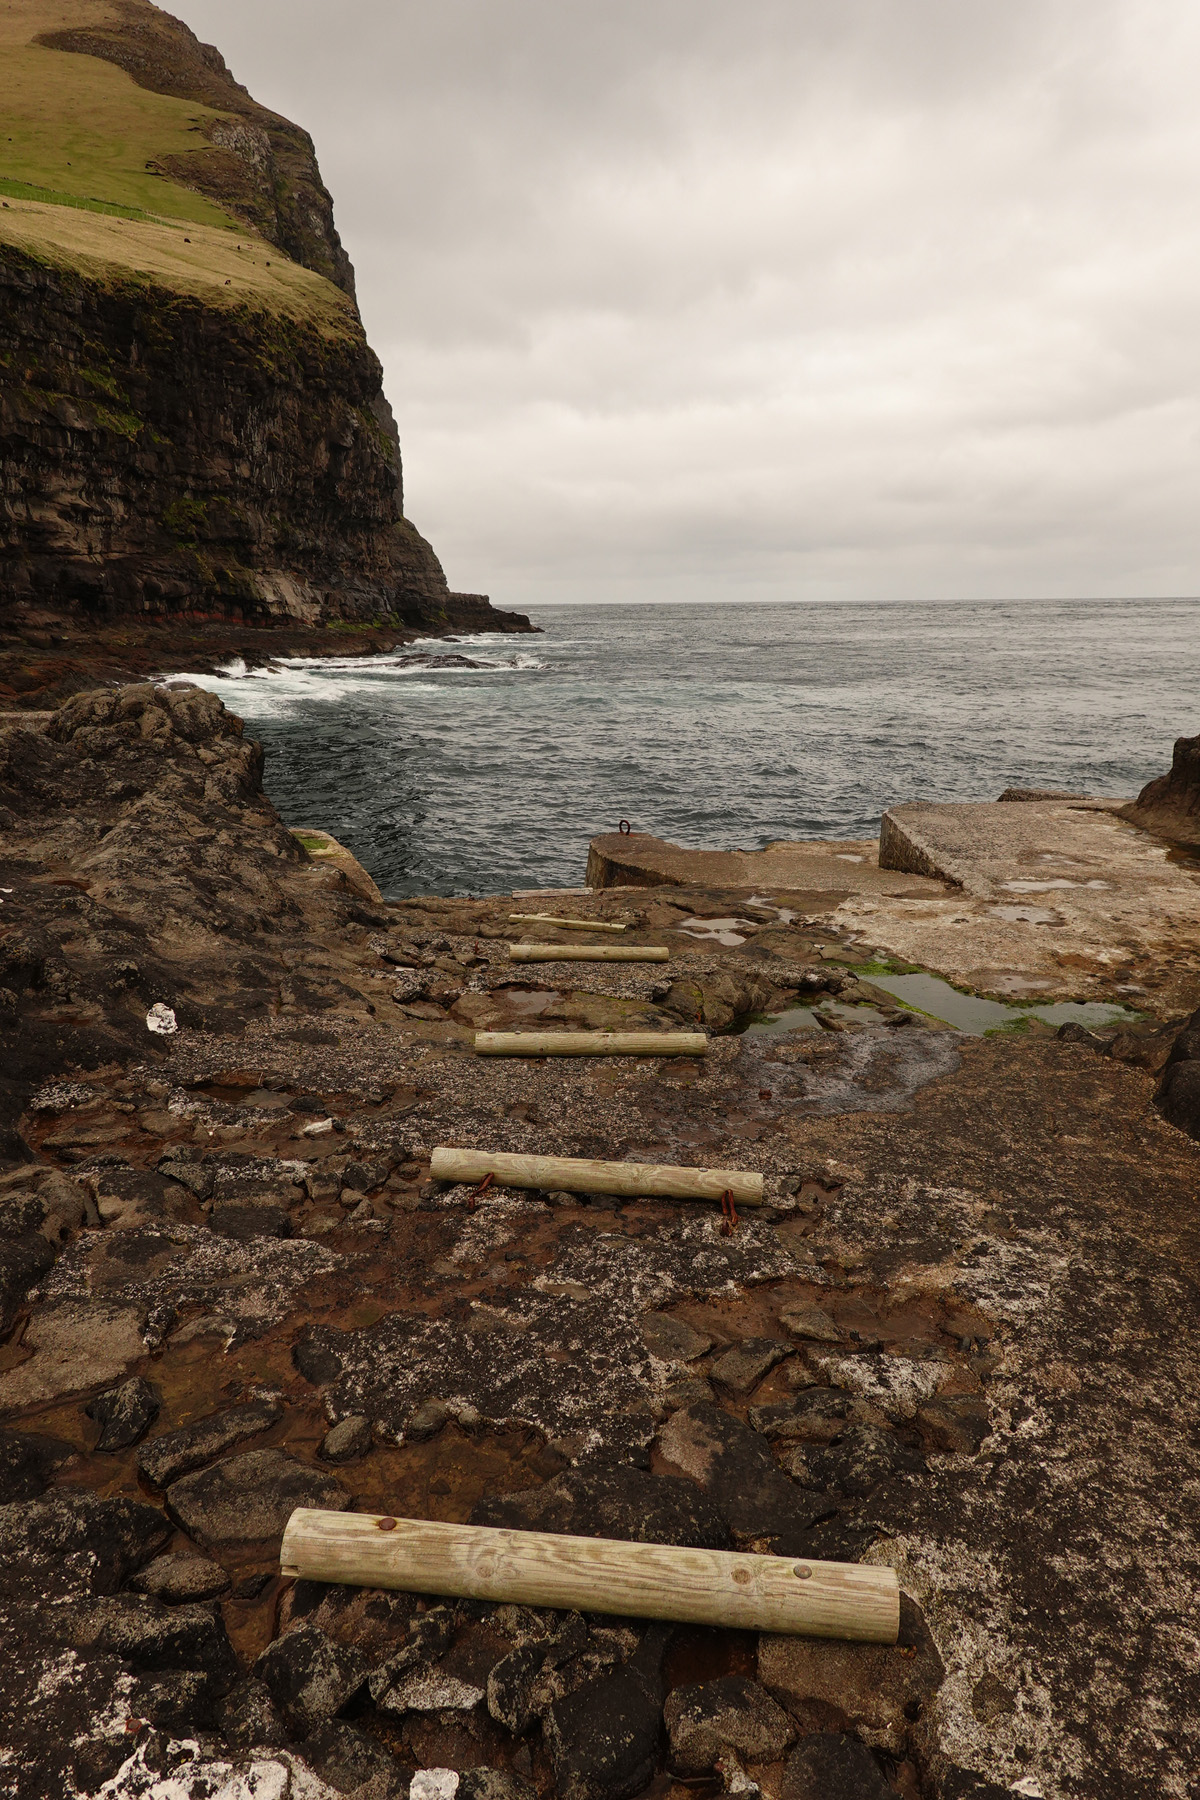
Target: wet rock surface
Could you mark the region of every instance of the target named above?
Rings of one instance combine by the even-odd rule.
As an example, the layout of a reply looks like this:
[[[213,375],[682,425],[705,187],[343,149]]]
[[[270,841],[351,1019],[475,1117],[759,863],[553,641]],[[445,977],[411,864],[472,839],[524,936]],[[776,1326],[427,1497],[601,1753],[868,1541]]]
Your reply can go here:
[[[0,1343],[0,1736],[16,1796],[249,1792],[390,1799],[410,1792],[514,1800],[724,1791],[989,1800],[999,1791],[1106,1800],[1117,1768],[1131,1797],[1185,1796],[1200,1754],[1200,1700],[1184,1620],[1200,1539],[1188,1496],[1200,1476],[1195,1282],[1198,1148],[1161,1098],[1197,1058],[1184,1018],[1159,1017],[1086,1042],[1039,1028],[987,1040],[859,1012],[837,894],[607,893],[569,903],[673,948],[670,975],[556,963],[514,976],[506,957],[511,899],[369,903],[301,853],[262,800],[256,751],[208,696],[146,686],[78,700],[4,750],[0,1023],[15,1051],[0,1072],[0,1237],[8,1333]],[[706,1631],[280,1580],[279,1537],[296,1504],[896,1565],[907,1597],[895,1648]],[[764,1174],[766,1206],[731,1224],[715,1206],[431,1184],[435,1144],[744,1167]],[[837,992],[836,1029],[714,1035],[702,1064],[476,1061],[475,1025],[676,1028],[686,988],[727,1025]],[[680,926],[743,916],[740,945]],[[174,1033],[147,1029],[154,1003],[176,1012]]]

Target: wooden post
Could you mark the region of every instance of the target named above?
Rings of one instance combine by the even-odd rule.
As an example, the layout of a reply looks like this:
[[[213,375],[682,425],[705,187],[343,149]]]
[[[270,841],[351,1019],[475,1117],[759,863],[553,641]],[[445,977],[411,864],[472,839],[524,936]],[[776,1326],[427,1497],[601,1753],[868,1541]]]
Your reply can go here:
[[[561,927],[594,931],[623,932],[628,928],[625,924],[543,914],[511,914],[507,916],[511,922],[539,922]]]
[[[763,1177],[760,1173],[723,1169],[686,1167],[438,1147],[431,1152],[430,1178],[441,1181],[478,1183],[490,1174],[499,1185],[554,1191],[609,1193],[619,1195],[719,1201],[728,1191],[737,1206],[763,1203]]]
[[[670,948],[662,946],[609,945],[589,946],[574,944],[564,945],[521,943],[509,945],[509,959],[515,962],[585,961],[608,962],[666,962],[670,956]]]
[[[620,1055],[653,1056],[704,1055],[707,1049],[707,1036],[696,1032],[594,1031],[519,1032],[481,1031],[476,1034],[474,1048],[479,1055],[552,1056],[597,1056]]]
[[[893,1568],[687,1548],[300,1508],[292,1513],[281,1543],[281,1573],[296,1578],[620,1616],[652,1618],[739,1629],[895,1644],[899,1628],[899,1586]]]

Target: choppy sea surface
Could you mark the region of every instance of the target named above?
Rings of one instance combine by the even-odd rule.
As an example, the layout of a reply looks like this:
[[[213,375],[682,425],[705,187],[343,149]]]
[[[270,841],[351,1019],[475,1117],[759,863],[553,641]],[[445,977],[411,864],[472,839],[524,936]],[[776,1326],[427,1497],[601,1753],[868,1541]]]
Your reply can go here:
[[[1173,738],[1200,732],[1200,600],[983,603],[539,607],[531,615],[541,634],[429,640],[381,657],[283,660],[268,668],[191,677],[217,692],[267,747],[266,787],[286,823],[328,829],[357,855],[387,895],[483,893],[583,883],[589,839],[621,821],[687,846],[755,849],[775,838],[876,836],[883,808],[906,800],[992,800],[1010,783],[1128,796],[1169,765]]]

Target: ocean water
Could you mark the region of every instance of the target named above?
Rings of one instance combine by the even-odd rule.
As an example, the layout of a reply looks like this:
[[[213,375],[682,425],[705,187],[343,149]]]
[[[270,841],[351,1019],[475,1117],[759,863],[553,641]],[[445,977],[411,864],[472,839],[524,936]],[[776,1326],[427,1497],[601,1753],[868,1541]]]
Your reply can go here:
[[[1200,732],[1200,600],[1093,602],[538,607],[539,635],[427,641],[385,657],[285,660],[269,668],[193,678],[216,691],[267,747],[266,787],[286,823],[327,828],[359,857],[389,897],[583,884],[589,839],[621,821],[687,846],[755,849],[775,838],[876,836],[882,809],[904,800],[992,800],[1010,783],[1128,796],[1169,765],[1173,738]]]

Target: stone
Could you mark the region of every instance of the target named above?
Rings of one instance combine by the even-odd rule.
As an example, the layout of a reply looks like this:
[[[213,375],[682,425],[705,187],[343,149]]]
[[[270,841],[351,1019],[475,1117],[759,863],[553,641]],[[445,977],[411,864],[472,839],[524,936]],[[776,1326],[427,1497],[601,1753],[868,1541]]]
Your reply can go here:
[[[342,1343],[348,1340],[348,1335],[329,1327],[307,1326],[292,1348],[292,1361],[298,1372],[314,1386],[324,1386],[338,1379],[343,1371],[343,1358],[339,1352]]]
[[[124,1376],[129,1367],[147,1354],[142,1333],[143,1314],[137,1309],[102,1303],[65,1303],[32,1315],[22,1343],[35,1352],[30,1359],[0,1374],[0,1407],[13,1410],[44,1402]]]
[[[410,1800],[455,1800],[459,1787],[460,1775],[452,1769],[435,1767],[417,1770],[412,1777],[409,1790]]]
[[[30,1288],[51,1268],[54,1262],[54,1249],[40,1231],[35,1229],[0,1241],[0,1328],[7,1329]]]
[[[315,1625],[304,1621],[269,1645],[254,1665],[253,1674],[261,1681],[285,1717],[305,1729],[333,1717],[363,1684],[370,1666],[365,1655],[354,1647],[336,1643]]]
[[[780,1791],[782,1800],[897,1800],[897,1791],[884,1777],[877,1760],[862,1741],[845,1733],[826,1732],[806,1737],[798,1744],[787,1762]]]
[[[79,1651],[108,1652],[138,1668],[156,1672],[168,1669],[203,1671],[228,1688],[237,1676],[237,1660],[220,1615],[201,1605],[166,1606],[153,1598],[118,1595],[64,1601],[47,1620],[58,1640]]]
[[[412,1770],[402,1767],[375,1736],[341,1720],[331,1719],[321,1724],[306,1737],[303,1748],[305,1758],[325,1782],[338,1793],[353,1796],[353,1800],[407,1800]]]
[[[652,1474],[629,1465],[607,1465],[564,1472],[539,1488],[480,1501],[469,1516],[471,1524],[714,1549],[729,1547],[729,1531],[720,1508],[688,1480]]]
[[[427,1399],[418,1405],[410,1415],[404,1426],[405,1441],[418,1442],[427,1441],[438,1434],[455,1415],[452,1406],[441,1399]]]
[[[672,1770],[685,1775],[700,1775],[714,1768],[725,1750],[733,1749],[740,1758],[756,1762],[779,1761],[797,1733],[795,1726],[783,1710],[758,1683],[739,1676],[728,1676],[704,1683],[676,1688],[668,1697],[664,1709]]]
[[[218,1597],[230,1588],[230,1578],[226,1570],[218,1563],[209,1559],[182,1554],[167,1554],[155,1558],[134,1575],[130,1584],[135,1591],[149,1595],[167,1603],[184,1602],[199,1602]]]
[[[467,1770],[460,1776],[456,1800],[535,1800],[536,1791],[532,1785],[510,1771],[484,1766]]]
[[[844,1726],[862,1731],[873,1744],[896,1756],[904,1755],[913,1726],[945,1678],[943,1664],[920,1610],[906,1595],[900,1597],[900,1632],[896,1646],[807,1639],[796,1636],[764,1634],[759,1638],[758,1677],[763,1687],[788,1710],[801,1716],[811,1707],[832,1708]]]
[[[293,1223],[286,1209],[278,1205],[262,1203],[240,1203],[232,1202],[213,1207],[209,1217],[209,1226],[215,1233],[239,1241],[247,1242],[259,1237],[290,1238],[294,1233]]]
[[[827,1495],[799,1488],[778,1468],[764,1439],[755,1430],[710,1405],[700,1404],[674,1413],[659,1433],[658,1448],[665,1459],[699,1484],[722,1511],[737,1545],[764,1542],[779,1554],[817,1554],[807,1535],[813,1526],[836,1511],[835,1502]]]
[[[794,1479],[809,1487],[817,1487],[851,1498],[868,1498],[883,1484],[904,1476],[920,1474],[926,1466],[920,1451],[904,1443],[886,1428],[868,1425],[852,1425],[828,1445],[803,1445],[792,1452],[785,1465]]]
[[[363,1415],[350,1415],[340,1421],[326,1434],[319,1447],[318,1454],[323,1460],[338,1464],[359,1460],[370,1451],[372,1442],[371,1421]]]
[[[551,1758],[559,1800],[627,1800],[649,1782],[657,1766],[662,1727],[662,1659],[671,1628],[652,1624],[630,1660],[612,1673],[554,1702],[544,1719],[543,1736]]]
[[[291,1736],[288,1726],[265,1684],[255,1676],[239,1679],[216,1707],[214,1721],[221,1734],[229,1744],[236,1748],[259,1746],[273,1747],[285,1744]]]
[[[841,1341],[843,1334],[828,1314],[815,1301],[801,1304],[794,1304],[781,1312],[780,1322],[784,1329],[797,1338],[822,1343],[836,1343]]]
[[[279,1539],[293,1510],[301,1506],[345,1511],[352,1499],[333,1475],[310,1467],[277,1448],[247,1452],[177,1480],[165,1492],[168,1514],[184,1532],[205,1547]]]
[[[1125,815],[1143,827],[1183,844],[1200,845],[1200,736],[1176,739],[1173,746],[1172,766],[1168,774],[1156,778],[1144,786],[1136,800],[1124,809]]]
[[[667,1384],[664,1390],[664,1400],[667,1407],[672,1411],[704,1403],[713,1403],[715,1397],[711,1383],[697,1376],[685,1376]]]
[[[407,1641],[384,1662],[371,1671],[368,1686],[372,1702],[383,1711],[404,1711],[405,1707],[394,1703],[392,1696],[404,1686],[414,1671],[427,1672],[450,1646],[458,1617],[451,1607],[435,1607],[418,1617],[407,1635]]]
[[[665,1362],[690,1362],[701,1356],[712,1346],[713,1340],[710,1334],[699,1331],[684,1321],[659,1312],[650,1312],[645,1315],[642,1322],[642,1336],[651,1354]]]
[[[283,1409],[276,1400],[260,1399],[236,1406],[161,1435],[144,1444],[137,1458],[140,1473],[155,1487],[164,1488],[207,1463],[237,1443],[267,1430],[281,1418]]]
[[[774,1339],[748,1339],[732,1347],[714,1361],[709,1371],[712,1378],[721,1386],[736,1394],[748,1394],[769,1370],[791,1352],[791,1346]]]
[[[203,1201],[211,1199],[215,1188],[215,1178],[213,1170],[197,1162],[185,1160],[177,1156],[170,1156],[160,1160],[157,1166],[160,1173],[181,1184],[197,1199]]]
[[[161,1393],[153,1384],[141,1377],[133,1377],[113,1388],[107,1389],[87,1404],[84,1412],[101,1427],[95,1450],[103,1452],[113,1452],[130,1447],[139,1441],[157,1417],[161,1406]]]
[[[163,1545],[171,1533],[169,1523],[156,1508],[123,1497],[101,1498],[86,1490],[60,1488],[37,1500],[0,1507],[0,1597],[44,1599],[62,1594],[113,1592]]]
[[[1156,1095],[1156,1104],[1167,1122],[1194,1138],[1200,1139],[1200,1060],[1185,1060],[1167,1067]]]
[[[0,1428],[0,1505],[36,1498],[45,1490],[57,1469],[75,1454],[75,1446],[52,1436]]]
[[[991,1428],[986,1401],[980,1396],[969,1394],[937,1397],[929,1400],[917,1409],[916,1423],[933,1449],[947,1453],[976,1454]]]
[[[828,1443],[860,1416],[863,1409],[852,1393],[838,1387],[814,1386],[802,1390],[785,1401],[750,1409],[748,1417],[753,1428],[774,1441]]]

